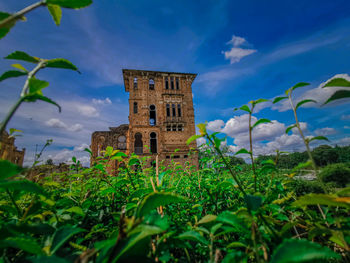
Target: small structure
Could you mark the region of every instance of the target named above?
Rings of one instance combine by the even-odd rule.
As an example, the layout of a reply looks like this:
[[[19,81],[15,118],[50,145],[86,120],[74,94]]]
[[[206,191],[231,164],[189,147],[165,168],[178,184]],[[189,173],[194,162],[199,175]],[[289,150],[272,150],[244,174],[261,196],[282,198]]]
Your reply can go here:
[[[192,84],[197,74],[123,69],[123,74],[125,91],[129,93],[129,124],[124,124],[117,127],[110,127],[108,131],[97,131],[92,134],[91,147],[92,153],[91,164],[95,162],[97,156],[101,156],[101,152],[108,146],[113,146],[114,149],[118,149],[128,154],[134,153],[138,155],[143,155],[150,156],[150,162],[154,161],[158,154],[158,159],[166,165],[173,159],[178,162],[183,164],[188,161],[193,165],[198,166],[198,158],[197,154],[189,154],[190,149],[197,147],[195,140],[189,145],[186,144],[187,139],[195,134],[195,129],[194,112],[192,94]],[[116,162],[110,166],[115,169],[118,165]]]
[[[17,150],[17,148],[15,145],[15,139],[13,136],[9,136],[9,134],[5,131],[1,134],[0,139],[0,158],[3,159],[8,160],[13,163],[18,165],[21,166],[23,165],[24,156],[25,152],[25,148],[22,149],[22,151]]]

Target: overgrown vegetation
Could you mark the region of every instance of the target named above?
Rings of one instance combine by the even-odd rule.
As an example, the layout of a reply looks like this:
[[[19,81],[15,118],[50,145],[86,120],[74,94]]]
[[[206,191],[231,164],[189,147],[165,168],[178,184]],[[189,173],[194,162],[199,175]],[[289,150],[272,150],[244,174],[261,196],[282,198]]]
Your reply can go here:
[[[296,111],[301,105],[314,101],[304,100],[293,104],[292,91],[307,84],[299,83],[286,91],[286,96],[275,98],[274,103],[288,98],[297,124],[287,128],[287,133],[295,126],[304,140],[308,160],[297,161],[294,169],[280,170],[278,162],[284,158],[279,151],[273,159],[257,161],[254,155],[252,142],[249,151],[243,148],[235,154],[249,154],[251,165],[244,165],[241,159],[228,156],[222,151],[222,139],[218,138],[217,133],[207,134],[205,123],[198,125],[200,133],[189,138],[188,143],[203,136],[207,143],[202,146],[199,169],[188,164],[183,167],[174,161],[167,167],[160,164],[158,170],[147,166],[149,157],[129,156],[111,147],[106,148],[103,156],[89,168],[83,168],[75,157],[68,171],[60,173],[51,173],[50,176],[27,179],[28,171],[4,160],[0,160],[0,250],[2,262],[272,262],[350,262],[350,256],[350,190],[346,167],[336,165],[319,170],[316,156],[309,147],[311,140],[328,140],[322,136],[308,138],[304,136],[300,127]],[[3,130],[22,102],[40,100],[56,104],[51,100],[43,96],[42,91],[49,83],[35,79],[35,73],[46,66],[78,70],[70,61],[59,59],[49,60],[36,58],[18,50],[7,57],[37,64],[32,71],[28,71],[20,64],[13,65],[21,71],[9,71],[0,76],[1,81],[11,77],[27,76],[21,95],[1,125]],[[24,14],[37,7],[47,6],[57,25],[60,20],[60,8],[81,8],[90,4],[91,0],[45,0],[15,15],[0,13],[0,33],[5,36],[18,19],[23,19]],[[313,166],[317,179],[310,188],[305,181],[294,179],[296,171]],[[118,176],[111,176],[108,172],[108,164],[111,160],[126,164],[119,171]],[[350,82],[343,79],[333,79],[324,86],[350,87]],[[262,99],[252,101],[240,109],[248,112],[251,118],[255,105],[267,101]],[[333,93],[326,103],[349,96],[347,89]],[[254,123],[249,122],[248,132],[251,142],[254,128],[270,120],[261,119]]]

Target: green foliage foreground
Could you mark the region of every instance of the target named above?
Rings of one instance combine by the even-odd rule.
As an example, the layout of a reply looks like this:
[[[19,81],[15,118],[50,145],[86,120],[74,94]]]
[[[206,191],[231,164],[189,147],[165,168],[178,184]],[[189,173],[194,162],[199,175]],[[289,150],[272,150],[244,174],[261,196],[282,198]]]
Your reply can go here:
[[[133,156],[127,159],[124,154],[108,147],[103,158],[90,168],[81,168],[75,159],[70,171],[43,178],[36,178],[34,182],[24,179],[25,171],[3,159],[0,163],[0,253],[4,262],[227,262],[349,262],[350,224],[349,214],[350,202],[350,188],[344,188],[333,194],[310,194],[298,197],[293,188],[293,179],[277,170],[272,161],[256,167],[258,192],[254,192],[255,178],[253,171],[240,172],[239,165],[227,168],[223,159],[212,162],[214,156],[207,155],[201,159],[203,168],[198,170],[188,165],[182,166],[174,162],[168,167],[160,165],[158,176],[153,168],[146,168],[147,157]],[[120,168],[118,176],[110,176],[107,171],[107,163],[111,160],[125,161],[125,168]],[[242,192],[230,173],[234,173],[244,191]]]

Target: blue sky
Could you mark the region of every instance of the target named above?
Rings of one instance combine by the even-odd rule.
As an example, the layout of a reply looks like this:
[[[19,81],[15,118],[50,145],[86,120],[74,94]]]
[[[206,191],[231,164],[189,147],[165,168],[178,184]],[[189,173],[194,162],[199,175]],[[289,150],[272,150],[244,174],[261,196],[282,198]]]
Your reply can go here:
[[[208,127],[213,131],[219,131],[228,136],[228,143],[232,151],[247,146],[247,129],[246,116],[241,112],[233,112],[233,108],[258,98],[271,99],[298,82],[305,81],[312,84],[296,92],[295,99],[311,98],[321,102],[300,109],[299,114],[307,135],[327,135],[333,144],[346,145],[350,144],[349,132],[350,124],[349,100],[344,100],[325,107],[320,107],[330,93],[327,89],[320,88],[321,84],[338,74],[347,78],[350,73],[350,2],[345,0],[290,1],[127,1],[104,0],[95,2],[90,7],[77,11],[64,9],[61,26],[56,27],[44,7],[27,15],[27,22],[20,22],[0,43],[0,53],[3,57],[17,49],[39,57],[48,58],[63,57],[71,60],[82,71],[81,75],[67,71],[46,69],[39,73],[38,78],[47,80],[51,84],[43,93],[62,105],[63,111],[60,115],[55,107],[43,103],[27,104],[22,107],[8,126],[23,130],[23,136],[17,139],[17,147],[27,147],[26,164],[31,162],[36,144],[43,145],[47,139],[53,138],[54,142],[45,153],[44,158],[53,158],[56,162],[65,161],[75,154],[86,164],[88,159],[80,150],[90,144],[91,133],[96,130],[104,130],[128,121],[128,94],[124,92],[121,73],[123,68],[199,73],[193,85],[196,123],[208,121]],[[277,148],[287,150],[303,150],[300,139],[295,131],[289,135],[284,134],[284,129],[293,122],[293,116],[287,105],[282,103],[273,107],[268,104],[262,106],[256,116],[272,119],[272,124],[266,124],[255,132],[257,153],[271,153]],[[9,106],[16,100],[24,81],[20,78],[1,82],[3,91],[0,95],[0,117],[4,116]],[[0,0],[0,11],[15,12],[35,1],[8,1]],[[13,61],[0,60],[0,71],[8,70]]]

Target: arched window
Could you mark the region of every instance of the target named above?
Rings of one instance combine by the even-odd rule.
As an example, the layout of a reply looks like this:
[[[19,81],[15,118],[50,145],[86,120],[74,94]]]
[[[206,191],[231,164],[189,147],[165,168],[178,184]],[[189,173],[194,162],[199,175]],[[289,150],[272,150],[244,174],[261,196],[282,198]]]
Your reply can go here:
[[[150,148],[152,154],[157,153],[157,136],[155,132],[152,132],[150,135]]]
[[[118,149],[125,150],[126,148],[126,136],[122,135],[118,137]]]
[[[138,80],[135,76],[133,84],[134,85],[134,89],[135,91],[138,87],[138,83],[137,85]]]
[[[136,133],[135,136],[134,146],[134,150],[135,154],[139,154],[138,155],[143,153],[143,149],[142,134],[140,133]]]
[[[133,110],[134,114],[137,114],[138,112],[138,106],[137,102],[134,102],[133,106]]]
[[[178,111],[178,117],[181,117],[182,112],[181,111],[181,105],[179,104],[177,105]]]
[[[150,78],[152,79],[149,79],[149,90],[154,90],[155,86],[155,84],[154,79]]]
[[[165,77],[165,89],[168,90],[169,88],[169,81],[168,77]]]
[[[172,104],[172,116],[175,117],[176,115],[176,109],[175,104]]]
[[[171,79],[171,89],[174,90],[174,77],[169,78]]]
[[[170,105],[168,104],[166,104],[166,111],[167,117],[170,117]]]
[[[151,126],[155,126],[156,124],[156,107],[153,105],[151,105],[150,108],[150,117],[149,122]]]
[[[179,78],[176,78],[176,90],[179,90],[180,89],[179,82]]]

